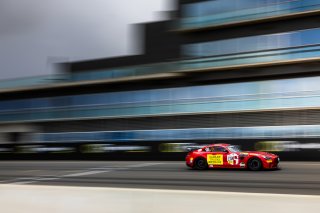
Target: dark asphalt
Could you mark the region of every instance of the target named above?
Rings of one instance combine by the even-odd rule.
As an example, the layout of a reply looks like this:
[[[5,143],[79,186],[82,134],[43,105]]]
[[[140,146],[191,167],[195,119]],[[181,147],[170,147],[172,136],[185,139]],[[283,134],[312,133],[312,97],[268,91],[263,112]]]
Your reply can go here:
[[[53,185],[80,186],[109,187],[136,188],[169,189],[203,190],[216,191],[250,192],[265,193],[302,194],[320,195],[320,162],[281,162],[281,169],[272,171],[261,171],[255,172],[243,170],[217,170],[197,171],[187,168],[183,162],[153,162],[105,161],[94,162],[92,161],[19,161],[4,161],[0,163],[0,184],[30,184]]]

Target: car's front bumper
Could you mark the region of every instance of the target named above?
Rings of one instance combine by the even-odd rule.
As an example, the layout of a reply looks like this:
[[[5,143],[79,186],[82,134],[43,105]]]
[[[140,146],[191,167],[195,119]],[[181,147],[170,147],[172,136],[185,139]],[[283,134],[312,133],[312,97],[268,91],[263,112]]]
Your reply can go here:
[[[192,157],[189,155],[187,155],[185,159],[186,160],[186,164],[187,166],[192,168],[194,166],[194,162],[192,161],[194,161],[193,157]]]
[[[279,157],[275,157],[268,160],[265,160],[263,163],[263,167],[266,169],[274,169],[278,168],[280,160]]]

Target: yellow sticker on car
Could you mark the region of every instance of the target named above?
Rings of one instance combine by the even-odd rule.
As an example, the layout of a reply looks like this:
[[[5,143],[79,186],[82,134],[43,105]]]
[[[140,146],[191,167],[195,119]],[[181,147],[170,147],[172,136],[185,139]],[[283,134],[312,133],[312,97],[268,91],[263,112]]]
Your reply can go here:
[[[208,165],[223,165],[223,155],[221,154],[214,155],[212,154],[208,154],[207,157],[207,161]]]

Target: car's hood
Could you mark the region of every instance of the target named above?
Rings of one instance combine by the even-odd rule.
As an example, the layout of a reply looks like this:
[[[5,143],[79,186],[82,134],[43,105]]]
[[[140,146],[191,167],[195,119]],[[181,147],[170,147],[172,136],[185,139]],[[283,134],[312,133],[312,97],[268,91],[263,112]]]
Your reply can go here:
[[[258,155],[262,156],[263,154],[263,156],[274,157],[278,157],[277,155],[270,153],[266,152],[254,151],[246,151],[239,153],[242,154],[240,153],[245,154],[246,154],[246,153],[250,155]]]

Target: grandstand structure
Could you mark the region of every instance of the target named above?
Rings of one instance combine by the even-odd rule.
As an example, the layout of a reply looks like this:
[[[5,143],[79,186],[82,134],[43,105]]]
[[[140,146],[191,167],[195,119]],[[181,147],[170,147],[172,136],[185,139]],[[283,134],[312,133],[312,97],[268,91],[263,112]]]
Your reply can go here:
[[[185,147],[222,141],[239,145],[244,149],[251,149],[276,152],[284,159],[320,160],[320,61],[320,0],[228,0],[180,0],[178,10],[172,14],[171,20],[137,25],[144,30],[144,53],[140,55],[72,62],[64,64],[68,71],[55,75],[0,81],[0,157],[35,158],[136,159],[183,159]]]

